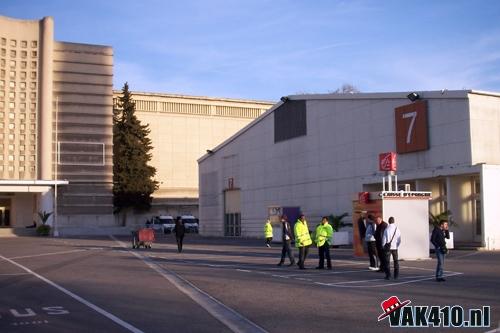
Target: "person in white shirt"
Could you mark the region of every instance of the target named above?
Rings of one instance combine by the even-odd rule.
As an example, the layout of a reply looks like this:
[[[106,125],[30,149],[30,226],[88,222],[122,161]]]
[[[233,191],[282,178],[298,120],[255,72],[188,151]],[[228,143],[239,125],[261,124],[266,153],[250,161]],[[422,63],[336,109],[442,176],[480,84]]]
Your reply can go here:
[[[398,279],[399,273],[398,253],[398,249],[401,243],[401,234],[398,227],[395,224],[395,219],[391,216],[388,221],[388,225],[384,232],[382,240],[382,247],[385,252],[386,258],[385,275],[385,279],[389,280],[391,275],[390,272],[390,258],[392,254],[394,269],[394,279]]]
[[[366,230],[364,240],[365,238],[366,245],[368,252],[370,263],[369,269],[375,271],[379,269],[377,253],[376,246],[376,241],[375,237],[376,225],[374,219],[372,215],[368,215]]]

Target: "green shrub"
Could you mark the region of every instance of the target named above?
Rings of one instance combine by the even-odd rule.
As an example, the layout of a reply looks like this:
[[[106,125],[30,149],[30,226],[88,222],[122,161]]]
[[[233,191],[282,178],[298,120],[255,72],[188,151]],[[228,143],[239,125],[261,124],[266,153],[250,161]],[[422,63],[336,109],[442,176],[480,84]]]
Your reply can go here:
[[[39,236],[48,236],[50,233],[51,228],[50,225],[46,225],[44,224],[37,227],[36,231]]]

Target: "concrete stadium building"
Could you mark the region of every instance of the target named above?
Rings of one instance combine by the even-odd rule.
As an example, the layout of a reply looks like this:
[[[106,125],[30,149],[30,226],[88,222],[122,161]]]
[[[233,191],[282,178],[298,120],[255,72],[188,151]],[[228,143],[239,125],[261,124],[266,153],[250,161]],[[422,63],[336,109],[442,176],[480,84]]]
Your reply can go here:
[[[153,205],[151,211],[144,214],[135,215],[135,220],[139,222],[152,215],[193,215],[198,216],[198,166],[197,159],[204,155],[206,151],[220,143],[261,115],[271,107],[274,103],[263,101],[181,95],[143,92],[131,92],[136,105],[136,114],[143,125],[148,124],[151,131],[149,136],[152,141],[153,148],[151,165],[155,167],[157,171],[155,179],[159,182],[159,188],[153,195]],[[121,91],[114,91],[115,105]],[[134,216],[129,217],[134,221]]]
[[[263,222],[267,216],[269,206],[291,207],[299,209],[307,215],[311,223],[317,223],[321,216],[346,212],[352,213],[352,202],[359,191],[382,191],[382,172],[378,171],[378,154],[386,152],[398,152],[398,170],[399,184],[409,184],[412,190],[431,191],[430,212],[437,213],[450,210],[455,224],[452,228],[456,242],[466,242],[493,249],[500,249],[500,226],[496,210],[500,196],[500,94],[470,90],[456,91],[439,91],[419,92],[413,95],[414,103],[408,100],[408,92],[394,93],[377,93],[298,95],[286,97],[263,115],[199,159],[200,181],[200,232],[205,235],[220,236],[263,237]]]
[[[37,213],[43,211],[56,213],[48,221],[61,228],[84,225],[100,226],[114,224],[112,200],[112,99],[113,51],[111,47],[105,46],[59,42],[54,40],[54,23],[52,17],[46,17],[41,20],[21,20],[0,16],[0,227],[16,232],[38,220]]]

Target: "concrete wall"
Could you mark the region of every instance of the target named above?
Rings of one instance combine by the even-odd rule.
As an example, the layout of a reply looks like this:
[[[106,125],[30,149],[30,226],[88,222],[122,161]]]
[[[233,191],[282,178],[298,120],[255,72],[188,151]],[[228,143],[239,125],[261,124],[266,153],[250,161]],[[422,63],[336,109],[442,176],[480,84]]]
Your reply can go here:
[[[394,108],[407,104],[406,93],[396,94],[361,94],[357,96],[314,95],[294,96],[289,98],[307,99],[307,135],[274,144],[274,117],[271,113],[217,149],[215,154],[206,157],[200,161],[200,178],[206,177],[212,172],[218,172],[217,193],[209,194],[219,198],[216,205],[205,207],[200,196],[200,216],[203,221],[220,223],[222,216],[220,195],[226,185],[226,175],[222,174],[224,158],[235,155],[239,162],[239,177],[235,179],[235,186],[242,189],[242,235],[253,237],[261,236],[261,226],[268,205],[300,206],[313,224],[323,215],[338,214],[351,211],[351,195],[361,190],[364,184],[378,182],[382,175],[378,170],[378,153],[395,150]],[[469,116],[467,92],[458,91],[443,93],[421,93],[422,98],[428,100],[428,114],[430,150],[398,155],[398,173],[401,179],[416,179],[450,174],[461,168],[467,171],[471,164],[471,154]],[[215,229],[208,231],[208,226],[201,231],[216,233]]]
[[[482,211],[483,221],[484,245],[489,249],[496,250],[500,250],[500,225],[498,215],[498,206],[500,195],[500,166],[487,165],[483,165],[481,172],[482,198],[481,196],[483,207]]]
[[[484,163],[489,164],[500,164],[500,95],[496,96],[489,96],[478,94],[469,94],[470,108],[470,124],[471,140],[474,144],[472,150],[472,164]]]

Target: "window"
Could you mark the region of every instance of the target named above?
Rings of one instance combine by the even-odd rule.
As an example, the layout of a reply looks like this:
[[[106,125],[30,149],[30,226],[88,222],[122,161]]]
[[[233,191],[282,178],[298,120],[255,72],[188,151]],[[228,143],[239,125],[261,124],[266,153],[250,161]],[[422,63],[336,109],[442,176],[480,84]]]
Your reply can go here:
[[[9,108],[11,109],[15,109],[15,102],[9,102]]]
[[[295,101],[291,101],[287,101],[274,111],[274,141],[276,143],[294,138],[307,135],[307,124],[306,101],[301,100]]]
[[[9,87],[11,88],[15,88],[16,87],[16,83],[14,81],[10,81],[9,83]]]
[[[6,71],[2,69],[1,71],[0,69],[0,77],[4,78],[6,74]]]
[[[15,50],[11,50],[10,52],[10,56],[11,58],[15,58],[17,54]]]
[[[30,85],[30,89],[35,90],[36,88],[36,82],[31,82]]]
[[[21,53],[21,58],[27,58],[28,53],[26,52],[28,51],[21,51],[20,55]]]
[[[20,82],[20,88],[21,90],[25,90],[26,88],[26,82]],[[26,97],[26,93],[22,93],[24,94],[24,98]]]
[[[30,95],[30,99],[35,100],[36,98],[36,93],[35,92],[31,92]]]
[[[15,79],[16,75],[16,72],[15,71],[11,71],[10,70],[9,75],[11,79]]]
[[[35,61],[31,61],[31,68],[33,68],[33,69],[37,67],[37,62]]]
[[[5,67],[6,63],[5,59],[1,59],[0,61],[0,65],[1,67]]]
[[[23,48],[27,48],[28,44],[29,43],[25,40],[21,41],[21,47]]]
[[[32,48],[36,48],[37,46],[37,42],[38,41],[35,40],[31,41],[31,46]]]
[[[11,68],[15,68],[16,66],[16,61],[15,60],[11,60],[9,63]]]
[[[34,71],[32,71],[31,74],[31,79],[36,79],[37,77],[37,73]]]
[[[9,92],[9,99],[13,100],[14,98],[15,100],[15,92]]]
[[[20,64],[21,68],[24,69],[27,67],[27,62],[25,61],[21,61]]]
[[[0,53],[1,55],[1,56],[5,57],[6,55],[6,49],[4,48],[2,48]]]
[[[4,46],[6,45],[6,40],[7,42],[6,38],[1,38],[1,45]]]
[[[17,41],[13,39],[11,39],[10,44],[11,47],[16,47],[17,45]]]
[[[25,71],[21,71],[20,74],[20,78],[23,80],[25,80],[27,76],[27,73]]]

